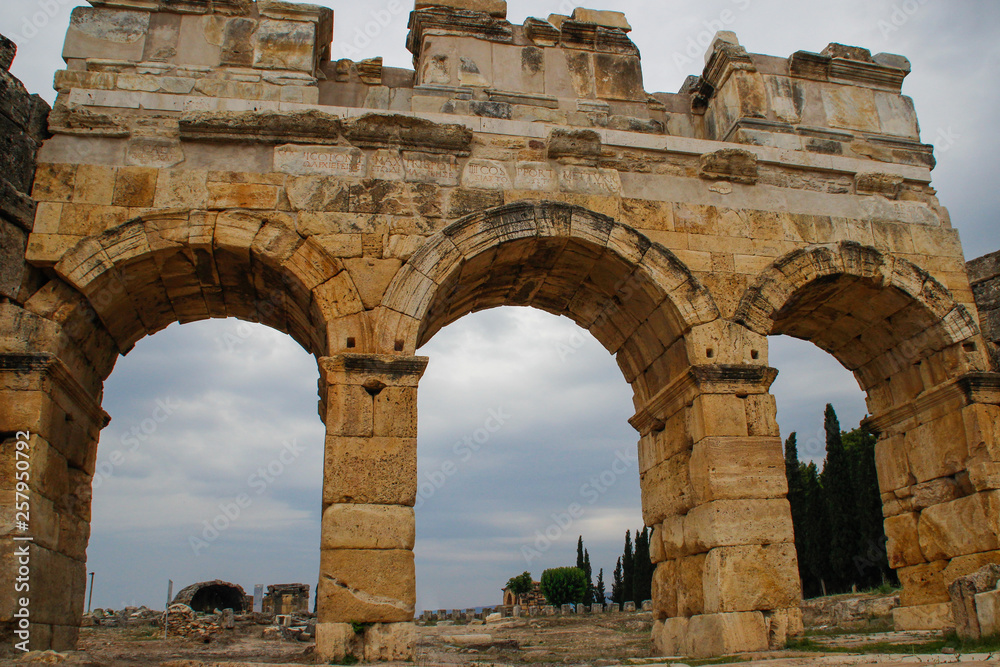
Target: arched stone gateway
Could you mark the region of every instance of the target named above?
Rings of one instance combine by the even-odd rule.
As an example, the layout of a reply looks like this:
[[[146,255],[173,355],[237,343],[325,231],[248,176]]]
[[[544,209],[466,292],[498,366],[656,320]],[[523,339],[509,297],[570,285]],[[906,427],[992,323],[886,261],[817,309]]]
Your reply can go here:
[[[1000,379],[991,363],[957,235],[931,189],[932,148],[921,143],[911,101],[899,93],[910,66],[905,58],[836,44],[783,59],[747,53],[730,33],[719,33],[703,71],[676,94],[647,93],[624,15],[588,10],[512,25],[502,0],[418,2],[409,22],[414,71],[330,59],[333,14],[324,8],[275,2],[94,0],[73,12],[52,114],[7,73],[12,48],[0,42],[4,101],[0,119],[12,146],[0,182],[0,490],[5,516],[13,516],[19,450],[30,452],[31,535],[5,522],[0,581],[14,581],[23,567],[11,537],[29,537],[30,628],[20,629],[21,601],[10,588],[0,592],[2,630],[29,633],[33,648],[74,646],[83,606],[91,492],[99,433],[109,418],[101,408],[102,388],[120,354],[171,323],[235,316],[286,332],[317,357],[321,373],[319,410],[327,426],[317,637],[322,658],[407,659],[413,655],[417,391],[427,360],[415,354],[438,330],[470,312],[505,305],[528,305],[571,318],[614,354],[634,396],[644,520],[653,530],[655,645],[660,653],[704,656],[777,647],[801,630],[797,568],[766,336],[783,333],[813,341],[854,372],[869,401],[892,565],[904,583],[900,629],[949,627],[948,583],[988,562],[1000,563]]]

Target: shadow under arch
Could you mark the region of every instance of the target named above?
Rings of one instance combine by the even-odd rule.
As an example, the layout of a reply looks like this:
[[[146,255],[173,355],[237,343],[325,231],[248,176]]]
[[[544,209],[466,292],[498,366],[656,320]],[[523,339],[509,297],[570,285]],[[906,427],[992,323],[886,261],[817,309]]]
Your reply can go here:
[[[965,342],[969,348],[962,363],[965,371],[988,370],[979,345],[974,340],[980,333],[973,317],[964,306],[956,302],[948,290],[930,274],[909,261],[854,242],[813,246],[788,253],[762,272],[742,297],[733,320],[762,335],[784,334],[810,341],[829,353],[854,374],[863,390],[867,392],[870,413],[877,415],[910,400],[940,381],[921,372],[921,361]]]
[[[637,397],[648,398],[659,387],[651,387],[643,376],[690,328],[719,319],[719,311],[710,293],[673,253],[626,225],[581,207],[550,201],[527,201],[501,206],[462,218],[428,239],[392,281],[383,300],[376,326],[379,346],[384,354],[412,353],[446,325],[469,313],[505,305],[530,306],[558,315],[564,315],[592,333],[608,351],[615,355],[627,381],[636,388]]]

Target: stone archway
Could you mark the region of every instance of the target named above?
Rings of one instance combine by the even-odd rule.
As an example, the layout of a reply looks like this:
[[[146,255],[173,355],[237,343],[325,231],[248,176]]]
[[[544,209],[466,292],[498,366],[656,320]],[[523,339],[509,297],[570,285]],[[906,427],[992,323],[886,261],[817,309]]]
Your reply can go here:
[[[458,220],[428,239],[390,283],[376,320],[374,335],[382,355],[343,354],[323,361],[330,395],[320,604],[319,650],[340,656],[353,639],[349,621],[383,622],[370,630],[374,643],[413,642],[409,617],[415,594],[412,553],[413,505],[416,492],[416,393],[426,358],[408,356],[442,327],[470,312],[503,305],[529,305],[569,317],[588,330],[614,355],[634,392],[637,414],[631,422],[642,435],[639,452],[644,521],[654,528],[656,642],[662,651],[704,654],[781,646],[800,624],[800,594],[780,442],[768,389],[776,373],[765,366],[766,338],[721,320],[711,295],[673,253],[617,221],[576,206],[533,200],[491,209]]]
[[[103,384],[120,354],[126,354],[137,341],[172,324],[225,316],[258,322],[288,333],[314,355],[325,354],[328,324],[360,301],[341,264],[321,247],[281,224],[278,213],[196,211],[144,216],[78,242],[51,269],[50,278],[26,285],[31,289],[22,306],[1,303],[0,408],[5,424],[19,424],[18,429],[29,434],[33,481],[31,523],[35,533],[29,548],[32,571],[32,647],[72,648],[76,642],[86,583],[86,552],[90,531],[91,490],[100,432],[110,418],[101,408]],[[3,460],[13,465],[17,441],[3,433]],[[17,564],[4,561],[5,580]]]
[[[972,316],[934,277],[905,259],[854,243],[807,247],[784,256],[763,272],[743,297],[734,319],[756,332],[769,335],[784,334],[811,341],[834,356],[854,374],[868,398],[869,427],[880,436],[875,456],[883,499],[888,556],[903,585],[902,607],[895,612],[897,629],[939,629],[953,624],[948,586],[956,578],[974,572],[987,563],[1000,563],[995,445],[991,436],[998,424],[1000,395],[979,331]]]

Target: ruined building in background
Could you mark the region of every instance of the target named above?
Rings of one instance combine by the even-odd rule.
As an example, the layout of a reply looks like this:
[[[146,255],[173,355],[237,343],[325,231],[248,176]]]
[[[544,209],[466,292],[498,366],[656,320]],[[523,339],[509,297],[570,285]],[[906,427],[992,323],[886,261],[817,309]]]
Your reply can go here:
[[[544,594],[541,591],[541,583],[533,580],[532,585],[532,590],[525,594],[517,595],[507,587],[502,590],[503,596],[503,606],[518,606],[527,607],[533,606],[542,607],[548,604]]]
[[[267,586],[267,592],[263,599],[262,609],[263,613],[278,615],[289,615],[295,613],[307,613],[311,610],[309,606],[309,585],[303,584],[279,584]]]
[[[900,90],[910,68],[905,58],[835,44],[786,58],[750,54],[725,32],[710,46],[704,71],[676,93],[648,93],[624,15],[587,10],[511,24],[503,0],[420,0],[409,19],[414,71],[330,59],[333,12],[318,7],[263,0],[94,0],[73,12],[47,138],[41,149],[43,108],[4,71],[3,152],[3,261],[0,276],[0,412],[6,497],[12,496],[15,432],[32,432],[32,643],[38,648],[74,646],[83,604],[92,479],[98,437],[108,418],[101,407],[102,387],[120,354],[172,323],[233,316],[284,330],[315,356],[321,370],[319,410],[327,429],[316,650],[323,658],[410,659],[415,648],[414,523],[418,383],[428,361],[415,352],[441,328],[474,310],[524,304],[572,318],[614,354],[634,394],[644,520],[653,530],[655,646],[663,654],[715,655],[779,646],[801,629],[800,590],[766,337],[783,333],[814,342],[852,371],[867,395],[885,511],[889,559],[904,584],[899,629],[951,626],[949,583],[1000,558],[1000,382],[984,339],[958,236],[931,187],[932,147],[921,143],[913,103]],[[10,628],[16,603],[9,587],[0,594],[0,618]],[[0,581],[12,581],[16,567],[5,540]]]

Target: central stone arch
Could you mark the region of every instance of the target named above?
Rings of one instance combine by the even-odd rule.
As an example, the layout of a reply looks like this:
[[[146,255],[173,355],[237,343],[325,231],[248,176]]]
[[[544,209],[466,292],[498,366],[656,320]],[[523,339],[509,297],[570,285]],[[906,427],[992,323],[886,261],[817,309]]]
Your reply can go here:
[[[350,621],[381,622],[372,641],[407,642],[409,614],[414,603],[412,506],[416,495],[416,386],[428,360],[411,356],[441,328],[471,312],[506,305],[530,306],[568,317],[589,331],[615,356],[626,380],[633,387],[636,416],[630,421],[640,433],[639,458],[644,522],[653,528],[655,641],[668,654],[680,645],[702,654],[783,646],[788,634],[800,628],[800,592],[781,446],[768,389],[777,373],[766,366],[766,338],[720,318],[715,302],[701,282],[673,253],[628,226],[578,206],[546,201],[525,201],[483,211],[458,220],[426,240],[391,282],[378,310],[373,333],[377,354],[342,354],[323,361],[331,399],[324,518],[319,645],[325,656],[350,652]],[[343,539],[343,526],[367,526],[355,541]]]

